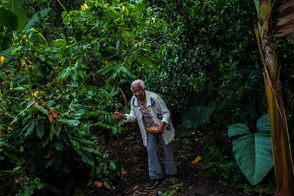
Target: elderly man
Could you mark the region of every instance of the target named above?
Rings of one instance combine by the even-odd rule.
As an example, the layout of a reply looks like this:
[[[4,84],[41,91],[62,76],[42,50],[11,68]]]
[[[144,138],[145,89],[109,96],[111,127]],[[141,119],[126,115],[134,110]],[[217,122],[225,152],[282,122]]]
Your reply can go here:
[[[177,170],[174,159],[171,142],[174,139],[175,131],[170,118],[170,113],[165,103],[161,97],[158,94],[144,89],[144,80],[139,79],[132,82],[131,89],[134,95],[131,99],[131,109],[130,114],[123,114],[119,112],[114,112],[115,119],[123,119],[127,122],[133,122],[137,121],[139,126],[144,146],[147,147],[149,176],[150,180],[146,185],[146,189],[152,189],[159,184],[160,180],[163,179],[163,173],[161,168],[158,153],[159,142],[163,148],[165,166],[166,170],[166,177],[168,178],[177,175]]]

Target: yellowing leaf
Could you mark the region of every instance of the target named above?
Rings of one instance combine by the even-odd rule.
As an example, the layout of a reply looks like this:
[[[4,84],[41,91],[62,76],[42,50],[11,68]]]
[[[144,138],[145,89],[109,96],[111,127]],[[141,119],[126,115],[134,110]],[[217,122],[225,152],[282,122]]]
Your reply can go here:
[[[84,11],[90,8],[88,6],[85,2],[82,6],[81,4],[81,9]]]
[[[24,152],[24,147],[22,146],[21,145],[19,151],[22,152]]]
[[[199,163],[202,159],[202,157],[201,156],[197,156],[192,162],[192,164],[199,164]]]
[[[0,61],[3,65],[5,59],[4,56],[0,56]]]

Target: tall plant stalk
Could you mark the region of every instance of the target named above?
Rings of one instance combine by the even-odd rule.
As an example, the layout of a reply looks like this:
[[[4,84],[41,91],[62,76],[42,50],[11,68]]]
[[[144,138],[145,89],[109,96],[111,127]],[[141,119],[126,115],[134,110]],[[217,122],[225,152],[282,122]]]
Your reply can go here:
[[[280,67],[277,62],[276,46],[275,45],[274,36],[271,25],[271,19],[273,4],[271,0],[254,0],[258,17],[255,24],[255,33],[263,65],[265,89],[267,98],[269,118],[270,118],[271,132],[273,152],[274,168],[275,173],[276,193],[277,195],[286,196],[294,196],[294,181],[293,174],[294,174],[290,141],[289,136],[286,114],[283,102],[282,89],[280,79]]]

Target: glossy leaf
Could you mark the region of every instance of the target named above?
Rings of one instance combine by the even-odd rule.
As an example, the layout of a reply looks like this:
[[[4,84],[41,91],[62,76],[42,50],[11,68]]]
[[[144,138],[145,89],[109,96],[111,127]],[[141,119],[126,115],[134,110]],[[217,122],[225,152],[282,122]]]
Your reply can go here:
[[[3,6],[9,10],[17,15],[17,30],[19,31],[23,30],[24,27],[27,22],[27,16],[26,12],[22,7],[23,0],[3,0]],[[10,20],[9,22],[11,22]]]
[[[269,119],[268,115],[263,115],[257,122],[257,129],[256,133],[250,132],[248,127],[244,124],[239,123],[229,126],[228,133],[229,137],[232,137],[233,143],[233,150],[235,158],[240,168],[244,174],[251,184],[255,185],[262,181],[262,180],[268,173],[273,167],[272,148],[269,125]]]

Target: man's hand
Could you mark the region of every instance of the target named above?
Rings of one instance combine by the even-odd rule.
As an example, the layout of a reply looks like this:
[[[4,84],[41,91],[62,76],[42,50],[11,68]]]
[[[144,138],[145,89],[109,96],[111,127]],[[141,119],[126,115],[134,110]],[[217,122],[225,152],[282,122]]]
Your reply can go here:
[[[117,119],[126,119],[126,116],[123,114],[119,112],[114,112],[114,117]]]
[[[157,129],[158,133],[158,135],[161,135],[164,131],[164,130],[166,123],[165,122],[161,122]]]

